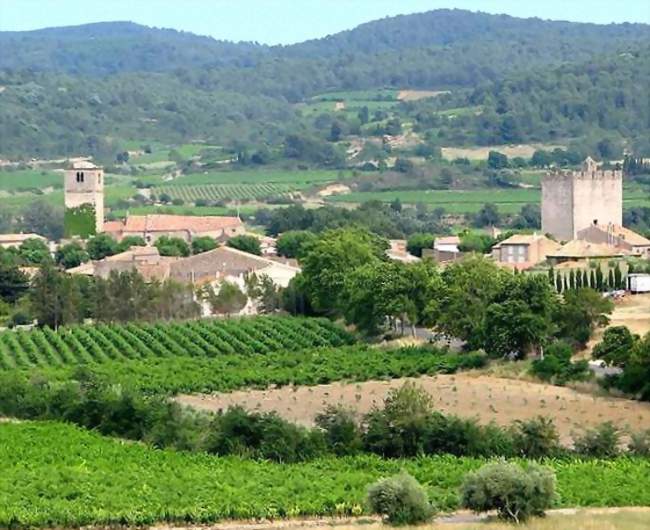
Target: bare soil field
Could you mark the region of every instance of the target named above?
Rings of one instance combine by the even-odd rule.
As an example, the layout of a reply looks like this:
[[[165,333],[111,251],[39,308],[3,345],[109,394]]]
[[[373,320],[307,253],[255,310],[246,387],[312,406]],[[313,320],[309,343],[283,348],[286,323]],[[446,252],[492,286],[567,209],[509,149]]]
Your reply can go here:
[[[634,295],[628,294],[623,299],[616,301],[614,310],[610,318],[610,322],[609,327],[614,326],[627,326],[632,332],[643,336],[650,331],[650,294],[642,294]],[[586,358],[590,358],[594,346],[601,341],[604,332],[606,328],[599,328],[589,342],[587,348],[580,353],[577,357]]]
[[[450,93],[450,91],[438,91],[416,90],[400,90],[396,98],[401,101],[413,101],[417,100],[431,97],[435,97],[439,95],[446,94]]]
[[[458,158],[467,158],[471,160],[487,160],[490,151],[497,151],[509,157],[517,157],[530,158],[537,149],[551,150],[558,148],[563,148],[563,146],[555,145],[533,144],[523,144],[521,145],[508,145],[492,146],[464,148],[446,147],[442,147],[442,155],[444,159],[451,160]]]
[[[621,429],[639,430],[650,427],[650,404],[623,399],[585,394],[569,388],[518,380],[481,375],[476,373],[463,373],[452,375],[441,375],[412,379],[432,396],[437,410],[463,417],[476,417],[482,423],[494,422],[505,426],[518,419],[527,419],[542,415],[555,420],[563,444],[571,444],[572,434],[606,421],[611,421]],[[275,411],[288,420],[305,425],[312,425],[316,415],[329,405],[341,404],[354,409],[362,414],[381,404],[390,389],[400,387],[407,379],[395,379],[388,381],[372,381],[360,383],[338,383],[308,387],[287,387],[264,390],[238,391],[226,394],[179,396],[178,400],[183,404],[202,409],[215,411],[239,404],[249,410],[266,412]]]
[[[635,507],[635,508],[572,509],[550,510],[545,518],[536,518],[523,525],[514,525],[492,520],[466,512],[461,512],[448,516],[437,518],[431,523],[414,527],[401,527],[407,530],[509,530],[515,528],[527,530],[645,530],[650,526],[650,508]],[[217,525],[185,527],[155,526],[152,530],[305,530],[309,529],[338,530],[386,530],[394,527],[382,524],[376,517],[364,517],[357,519],[320,519],[265,521],[252,523],[239,521],[227,522]]]

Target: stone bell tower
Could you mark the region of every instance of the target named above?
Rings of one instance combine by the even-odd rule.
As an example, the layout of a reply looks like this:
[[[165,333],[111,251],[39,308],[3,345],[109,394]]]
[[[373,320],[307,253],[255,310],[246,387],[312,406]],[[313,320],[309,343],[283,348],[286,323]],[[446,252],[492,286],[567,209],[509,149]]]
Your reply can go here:
[[[104,222],[104,175],[103,168],[86,161],[73,163],[69,169],[65,171],[64,195],[65,199],[65,237],[71,237],[78,236],[84,238],[102,231]]]

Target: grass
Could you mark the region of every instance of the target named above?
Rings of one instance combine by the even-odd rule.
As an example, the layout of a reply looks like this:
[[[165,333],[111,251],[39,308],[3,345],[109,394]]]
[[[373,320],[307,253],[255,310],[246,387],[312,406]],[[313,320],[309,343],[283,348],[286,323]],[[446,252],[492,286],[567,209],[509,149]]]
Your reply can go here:
[[[362,203],[371,201],[391,202],[398,198],[403,204],[413,204],[422,203],[437,207],[442,207],[449,213],[475,213],[486,203],[495,203],[501,213],[517,213],[524,204],[539,204],[541,200],[541,192],[537,189],[514,188],[510,189],[493,189],[461,190],[403,190],[372,192],[353,192],[348,194],[334,195],[327,198],[327,201],[349,203]],[[650,206],[650,199],[644,190],[624,190],[624,207],[641,206]]]
[[[431,499],[441,509],[454,510],[458,503],[457,490],[464,476],[486,462],[480,459],[440,456],[403,460],[385,460],[371,456],[325,459],[291,465],[152,449],[146,445],[120,442],[66,424],[25,422],[0,424],[0,476],[0,526],[64,527],[98,525],[149,525],[162,521],[205,523],[226,519],[247,519],[346,514],[362,509],[367,486],[378,478],[406,469],[424,484]],[[650,506],[650,459],[624,459],[605,461],[553,460],[546,462],[557,472],[561,506]]]
[[[23,170],[7,171],[0,171],[0,191],[17,192],[25,190],[40,189],[51,187],[63,189],[63,174],[50,171],[27,169]]]
[[[397,102],[398,90],[392,89],[374,89],[370,90],[338,91],[328,92],[311,97],[312,101],[377,101],[389,98]]]

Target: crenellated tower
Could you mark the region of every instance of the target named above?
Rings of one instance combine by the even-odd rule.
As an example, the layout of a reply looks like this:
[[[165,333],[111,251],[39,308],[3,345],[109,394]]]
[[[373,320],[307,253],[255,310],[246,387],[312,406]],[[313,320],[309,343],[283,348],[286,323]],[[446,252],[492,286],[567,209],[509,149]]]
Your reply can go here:
[[[547,173],[542,180],[542,231],[546,234],[550,234],[559,241],[567,241],[577,238],[579,232],[593,224],[622,226],[622,184],[623,178],[621,170],[601,170],[592,158],[588,157],[583,163],[580,171],[555,171]]]

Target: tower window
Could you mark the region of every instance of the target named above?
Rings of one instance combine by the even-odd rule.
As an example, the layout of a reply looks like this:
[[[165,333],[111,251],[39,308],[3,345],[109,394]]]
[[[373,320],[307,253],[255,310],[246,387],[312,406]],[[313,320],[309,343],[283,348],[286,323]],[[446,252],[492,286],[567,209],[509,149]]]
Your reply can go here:
[[[84,181],[84,172],[81,172],[80,175],[80,182],[83,183]]]

